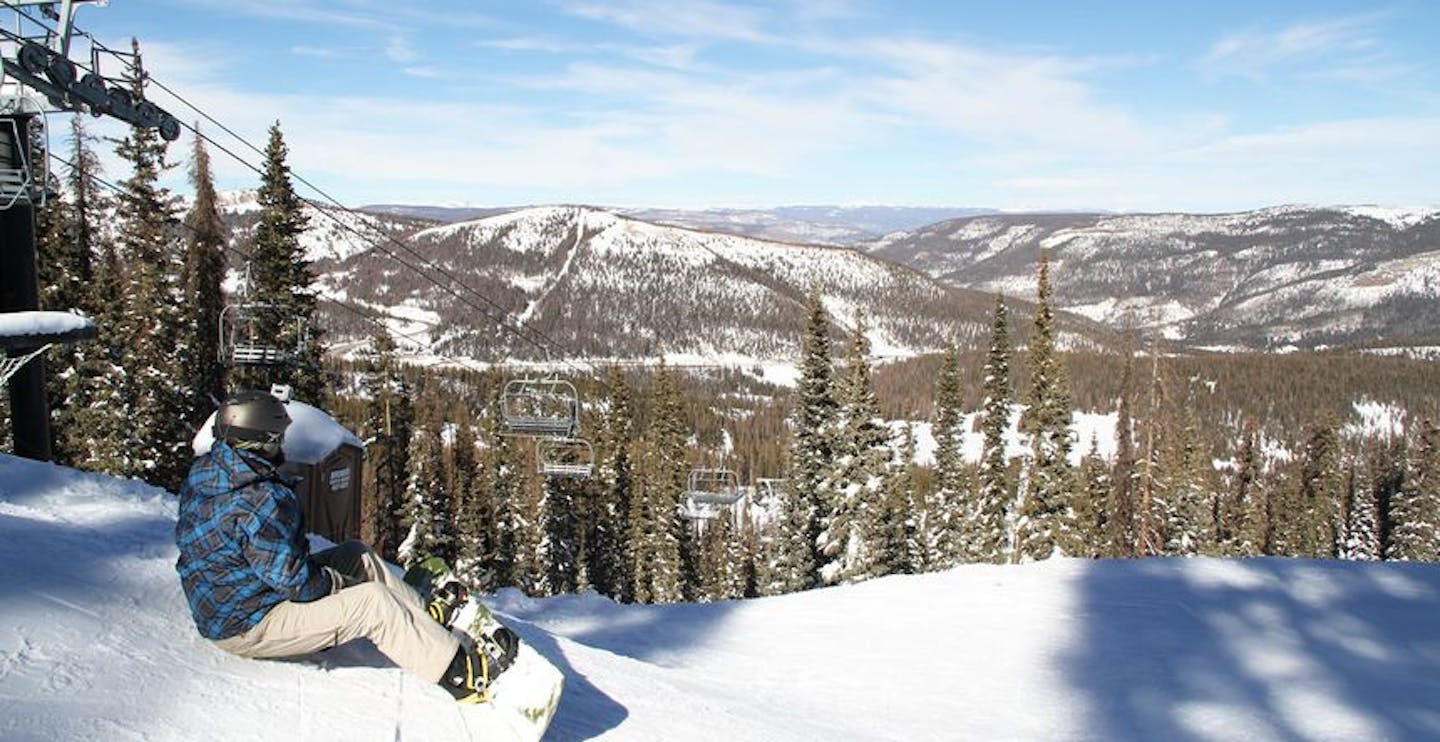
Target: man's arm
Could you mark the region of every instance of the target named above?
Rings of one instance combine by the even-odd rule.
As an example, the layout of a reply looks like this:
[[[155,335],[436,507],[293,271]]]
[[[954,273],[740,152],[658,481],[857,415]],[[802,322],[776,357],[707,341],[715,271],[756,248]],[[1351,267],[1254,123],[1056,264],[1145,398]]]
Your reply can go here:
[[[283,498],[276,492],[276,496],[266,497],[252,513],[246,527],[246,540],[243,549],[246,560],[264,582],[287,599],[296,602],[309,602],[331,594],[335,587],[330,572],[310,562],[304,535],[301,531],[298,509],[292,506],[294,497]]]

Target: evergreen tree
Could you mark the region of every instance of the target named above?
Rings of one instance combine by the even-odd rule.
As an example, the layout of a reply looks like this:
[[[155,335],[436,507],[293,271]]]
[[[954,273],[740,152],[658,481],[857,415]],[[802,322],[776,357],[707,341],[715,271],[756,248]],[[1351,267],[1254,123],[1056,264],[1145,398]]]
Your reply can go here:
[[[218,401],[225,397],[225,368],[218,356],[218,325],[223,308],[222,283],[224,278],[226,229],[218,210],[218,201],[210,166],[210,159],[201,137],[194,137],[190,174],[190,181],[194,191],[194,200],[184,222],[186,227],[185,286],[186,304],[192,311],[185,329],[189,336],[185,343],[190,351],[182,361],[188,386],[192,394],[186,419],[198,423],[205,419]]]
[[[1372,440],[1366,455],[1367,481],[1376,510],[1378,551],[1382,558],[1387,558],[1394,541],[1395,509],[1401,492],[1405,487],[1408,452],[1406,436],[1402,435],[1380,440]]]
[[[68,214],[55,220],[65,228],[60,271],[72,276],[74,296],[51,296],[55,310],[64,302],[75,301],[73,306],[96,321],[97,333],[94,341],[70,346],[74,371],[63,379],[64,400],[55,407],[55,429],[61,439],[56,448],[57,462],[117,475],[126,472],[129,449],[125,370],[117,361],[124,339],[121,320],[124,315],[120,284],[122,273],[114,240],[105,233],[112,203],[100,186],[101,164],[91,145],[94,140],[84,128],[82,117],[76,117],[71,122],[71,161],[67,176]]]
[[[545,477],[542,482],[542,496],[539,520],[541,527],[537,555],[540,568],[539,580],[534,589],[536,595],[549,596],[574,592],[580,584],[580,546],[578,538],[580,527],[576,517],[577,493],[582,487],[575,479],[562,477]]]
[[[683,580],[680,549],[680,532],[683,527],[678,514],[678,506],[686,485],[689,468],[685,458],[686,430],[681,420],[682,406],[678,380],[662,363],[655,376],[650,402],[651,420],[640,441],[643,454],[641,481],[637,483],[637,508],[632,509],[629,540],[631,551],[629,566],[633,581],[630,594],[637,603],[672,603],[683,601]]]
[[[1382,557],[1379,524],[1379,511],[1375,495],[1376,490],[1366,479],[1358,462],[1352,461],[1347,468],[1347,484],[1345,488],[1347,496],[1340,549],[1340,558],[1355,561],[1377,561]]]
[[[1166,439],[1166,427],[1163,414],[1168,398],[1166,379],[1161,364],[1160,345],[1158,335],[1153,342],[1151,350],[1151,378],[1144,430],[1143,462],[1137,472],[1138,486],[1136,529],[1136,555],[1141,556],[1153,556],[1162,554],[1167,543],[1168,507],[1168,476],[1162,454]]]
[[[1021,519],[1018,525],[1017,551],[1022,560],[1036,560],[1077,552],[1078,545],[1073,504],[1073,475],[1068,459],[1071,447],[1069,427],[1072,413],[1067,381],[1055,345],[1056,331],[1047,253],[1041,252],[1037,278],[1037,308],[1028,356],[1030,374],[1029,405],[1022,418],[1022,428],[1031,435],[1032,445]]]
[[[365,499],[373,526],[373,546],[382,557],[394,561],[406,532],[402,521],[405,504],[405,489],[409,479],[408,465],[414,413],[410,402],[411,392],[394,356],[395,344],[388,332],[382,329],[372,339],[373,350],[364,363],[363,377],[368,401],[367,419],[363,427],[366,438],[367,462],[372,470],[366,480],[369,486]]]
[[[1139,509],[1137,498],[1137,473],[1131,407],[1134,382],[1135,336],[1133,331],[1127,331],[1122,352],[1123,360],[1117,404],[1116,443],[1116,457],[1111,476],[1111,495],[1106,516],[1106,529],[1108,544],[1107,554],[1118,559],[1137,555],[1137,516]]]
[[[1260,545],[1263,539],[1260,529],[1263,514],[1258,499],[1258,481],[1260,470],[1257,422],[1251,418],[1246,420],[1235,458],[1236,466],[1226,498],[1222,502],[1217,523],[1217,540],[1222,554],[1230,556],[1254,556],[1260,554]]]
[[[879,575],[914,572],[911,560],[913,552],[913,500],[917,483],[915,468],[915,440],[913,424],[904,428],[899,456],[890,463],[884,486],[881,511],[877,520],[877,540],[878,558],[876,570]]]
[[[492,568],[495,558],[495,514],[493,504],[482,488],[481,468],[474,425],[468,417],[458,425],[452,447],[450,485],[456,507],[456,547],[455,570],[465,584],[479,590],[492,590],[499,586]]]
[[[153,128],[131,127],[127,136],[117,142],[116,153],[132,167],[131,174],[120,185],[116,211],[120,255],[127,269],[122,274],[123,311],[115,337],[125,343],[121,358],[125,373],[121,385],[128,408],[117,411],[125,421],[127,460],[122,463],[120,471],[172,489],[180,484],[192,458],[185,418],[193,392],[187,388],[179,361],[189,355],[181,331],[187,321],[181,282],[183,255],[171,225],[177,218],[177,199],[159,182],[164,170],[167,145]],[[138,42],[131,42],[135,58],[131,69],[135,97],[142,98],[145,75]]]
[[[300,239],[309,225],[303,202],[294,191],[286,161],[288,150],[277,122],[270,128],[261,185],[256,195],[260,210],[251,250],[249,301],[269,309],[261,316],[264,337],[273,338],[275,346],[295,353],[296,368],[272,377],[263,372],[247,372],[239,375],[246,384],[257,386],[273,381],[291,384],[297,400],[320,401],[327,386],[323,364],[322,333],[317,323],[317,298],[312,286],[315,279]]]
[[[486,530],[480,541],[489,545],[485,560],[496,586],[522,586],[524,569],[521,560],[524,532],[526,528],[524,502],[529,473],[515,439],[501,434],[504,426],[498,396],[487,407],[485,440],[488,444],[480,461],[479,494],[482,510],[490,514],[490,520],[480,522]]]
[[[1169,474],[1167,493],[1163,500],[1165,529],[1164,553],[1173,556],[1195,556],[1212,543],[1211,517],[1208,512],[1210,503],[1204,468],[1210,467],[1210,463],[1202,454],[1191,409],[1194,405],[1189,400],[1178,413],[1183,421],[1169,441],[1170,447],[1160,454],[1167,459],[1166,470]]]
[[[961,407],[963,396],[959,374],[958,354],[953,345],[945,351],[937,377],[935,399],[935,415],[932,428],[936,446],[934,455],[935,469],[935,487],[929,494],[924,509],[922,539],[926,571],[949,568],[961,562],[969,552],[967,539],[972,535],[968,530],[966,487],[962,454],[963,418]]]
[[[441,434],[442,423],[438,420],[429,424],[418,426],[412,434],[408,453],[408,480],[405,492],[404,522],[408,527],[408,535],[398,551],[398,557],[402,564],[408,564],[428,556],[439,556],[451,565],[455,563],[454,509],[452,495],[447,486]]]
[[[830,325],[818,285],[811,290],[807,303],[807,322],[803,336],[797,404],[792,418],[791,473],[789,485],[785,490],[785,499],[779,535],[770,542],[776,550],[769,558],[767,585],[761,589],[767,594],[803,590],[818,584],[821,555],[817,553],[817,540],[820,534],[822,514],[831,499],[826,489],[828,471],[834,454],[835,422],[838,414],[834,388],[830,341]]]
[[[1007,507],[1013,500],[1015,494],[1006,453],[1005,437],[1010,425],[1014,394],[1010,371],[1011,353],[1008,312],[1002,295],[997,294],[989,350],[985,367],[981,408],[980,427],[983,437],[979,474],[976,528],[971,556],[975,561],[997,563],[1007,562],[1014,548],[1006,524],[1008,514]]]
[[[631,583],[628,557],[631,514],[635,496],[632,448],[634,444],[634,412],[632,406],[632,389],[618,369],[611,369],[605,384],[609,395],[600,427],[596,447],[598,463],[594,479],[598,499],[589,561],[593,585],[599,592],[620,601],[628,602]]]
[[[1420,431],[1409,464],[1406,485],[1393,496],[1390,513],[1393,523],[1386,558],[1399,561],[1440,561],[1440,426],[1429,419],[1420,424]]]
[[[1298,508],[1292,515],[1288,530],[1291,555],[1315,558],[1333,558],[1336,554],[1338,536],[1342,481],[1337,426],[1333,419],[1327,419],[1314,426],[1306,441],[1299,490]]]
[[[870,348],[863,314],[857,314],[855,331],[847,355],[845,374],[841,381],[837,436],[835,446],[837,455],[826,490],[832,494],[831,508],[818,542],[823,560],[821,570],[823,580],[828,584],[860,581],[881,575],[882,547],[879,521],[884,504],[885,471],[890,457],[889,431],[880,419],[879,403],[873,390],[869,360]]]
[[[1081,460],[1079,472],[1079,489],[1084,495],[1078,499],[1078,503],[1092,507],[1077,508],[1077,526],[1079,531],[1081,551],[1074,555],[1094,558],[1103,556],[1108,543],[1104,537],[1107,532],[1105,519],[1111,494],[1110,469],[1099,452],[1099,439],[1092,436],[1088,452]]]
[[[534,447],[528,447],[521,458],[529,458],[517,469],[528,474],[519,478],[514,487],[514,498],[510,503],[510,522],[506,525],[513,549],[512,579],[515,586],[530,595],[543,595],[549,587],[548,576],[549,559],[544,549],[546,530],[546,492],[545,479],[535,474]]]

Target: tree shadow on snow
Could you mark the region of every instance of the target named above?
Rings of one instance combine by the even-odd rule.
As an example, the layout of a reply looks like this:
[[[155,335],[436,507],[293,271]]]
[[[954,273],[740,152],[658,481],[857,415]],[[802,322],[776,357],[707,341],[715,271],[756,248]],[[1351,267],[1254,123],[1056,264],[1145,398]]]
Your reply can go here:
[[[1056,662],[1059,670],[1084,699],[1088,717],[1076,725],[1077,738],[1113,740],[1314,739],[1440,739],[1440,603],[1440,565],[1347,563],[1283,559],[1215,560],[1146,560],[1093,563],[1077,580],[1074,647]]]

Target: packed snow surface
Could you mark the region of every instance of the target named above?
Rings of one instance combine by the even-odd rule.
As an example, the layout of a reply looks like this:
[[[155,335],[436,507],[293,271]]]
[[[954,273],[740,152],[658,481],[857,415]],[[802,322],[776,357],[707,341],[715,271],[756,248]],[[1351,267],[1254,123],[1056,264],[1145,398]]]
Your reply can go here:
[[[566,693],[548,740],[1420,740],[1440,738],[1440,566],[1279,560],[1156,560],[1122,562],[1059,560],[1020,566],[972,566],[773,598],[701,605],[624,606],[591,594],[537,600],[506,590],[491,600],[518,633],[567,674]],[[226,655],[195,634],[174,571],[175,497],[153,487],[0,455],[0,739],[15,742],[63,740],[466,740],[465,713],[443,691],[401,672],[367,645],[352,645],[292,661],[253,661]]]

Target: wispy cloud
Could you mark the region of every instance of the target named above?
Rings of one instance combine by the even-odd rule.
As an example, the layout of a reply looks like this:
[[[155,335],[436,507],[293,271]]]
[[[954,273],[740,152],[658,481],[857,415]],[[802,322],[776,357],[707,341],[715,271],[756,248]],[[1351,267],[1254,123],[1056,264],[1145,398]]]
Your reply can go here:
[[[614,24],[639,33],[661,36],[677,36],[700,39],[765,42],[777,39],[768,29],[769,14],[755,8],[710,0],[688,0],[681,2],[666,0],[621,0],[617,2],[592,2],[588,1],[571,1],[564,6],[567,12],[578,17]]]
[[[1216,41],[1198,61],[1196,66],[1210,79],[1233,75],[1263,82],[1279,72],[1301,68],[1312,71],[1319,69],[1347,69],[1352,76],[1357,69],[1381,70],[1395,66],[1387,59],[1380,37],[1380,26],[1385,17],[1379,13],[1326,20],[1298,23],[1276,29],[1251,28],[1230,33]]]
[[[386,43],[384,51],[387,58],[395,62],[404,64],[416,61],[419,57],[406,34],[395,33],[391,35]]]

